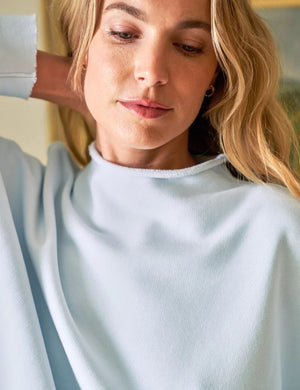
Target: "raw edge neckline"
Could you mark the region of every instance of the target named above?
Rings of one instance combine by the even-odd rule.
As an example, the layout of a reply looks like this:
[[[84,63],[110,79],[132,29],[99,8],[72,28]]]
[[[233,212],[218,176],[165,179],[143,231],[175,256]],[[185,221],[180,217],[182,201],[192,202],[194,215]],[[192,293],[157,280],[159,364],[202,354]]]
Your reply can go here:
[[[188,176],[196,174],[212,168],[219,165],[224,164],[227,160],[225,154],[220,154],[204,162],[200,162],[194,166],[185,168],[177,169],[162,169],[140,168],[127,167],[105,160],[97,150],[95,146],[95,141],[89,145],[89,153],[93,162],[99,165],[118,171],[123,174],[130,174],[147,177],[158,178],[172,178]],[[200,155],[194,155],[196,160],[200,158]]]

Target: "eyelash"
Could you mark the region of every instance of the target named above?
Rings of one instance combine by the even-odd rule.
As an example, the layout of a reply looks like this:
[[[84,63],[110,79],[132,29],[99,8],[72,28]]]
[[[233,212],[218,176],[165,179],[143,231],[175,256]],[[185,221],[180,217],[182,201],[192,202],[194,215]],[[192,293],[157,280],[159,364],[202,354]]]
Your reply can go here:
[[[125,32],[120,32],[111,30],[110,32],[109,30],[109,35],[113,36],[116,39],[124,42],[129,43],[134,39],[132,38],[137,38],[138,36],[134,34]],[[191,57],[202,53],[203,51],[202,49],[187,45],[176,43],[175,46],[181,48],[183,55]],[[131,36],[131,38],[127,38],[121,37],[121,34],[129,36]],[[188,49],[188,50],[185,49],[189,48]]]

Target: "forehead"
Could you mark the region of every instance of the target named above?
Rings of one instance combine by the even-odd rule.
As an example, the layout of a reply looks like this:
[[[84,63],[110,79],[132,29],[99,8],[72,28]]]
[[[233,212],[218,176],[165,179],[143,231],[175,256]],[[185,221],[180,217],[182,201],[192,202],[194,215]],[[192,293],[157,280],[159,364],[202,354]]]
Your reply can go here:
[[[151,23],[155,21],[161,20],[161,23],[168,20],[178,20],[187,18],[190,19],[200,19],[209,24],[210,22],[210,0],[104,0],[102,6],[102,15],[108,15],[112,13],[126,13],[146,23]]]

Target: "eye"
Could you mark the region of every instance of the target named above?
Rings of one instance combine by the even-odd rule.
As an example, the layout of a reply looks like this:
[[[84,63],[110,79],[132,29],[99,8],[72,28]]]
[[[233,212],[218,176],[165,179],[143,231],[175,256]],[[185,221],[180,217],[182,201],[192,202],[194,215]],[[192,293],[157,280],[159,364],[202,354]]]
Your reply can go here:
[[[109,31],[109,35],[113,36],[117,39],[119,40],[128,41],[132,40],[133,38],[137,38],[137,35],[132,33],[127,32],[115,31],[111,31],[113,30]]]
[[[203,52],[202,48],[198,48],[191,46],[182,44],[174,43],[174,47],[175,46],[179,48],[179,50],[183,51],[183,54],[186,55],[194,55],[199,54]]]
[[[117,31],[111,30],[107,33],[111,36],[112,36],[117,40],[129,43],[135,39],[140,37],[137,34],[124,31]],[[174,46],[178,47],[179,50],[186,56],[194,56],[203,52],[203,49],[184,44],[174,43]]]

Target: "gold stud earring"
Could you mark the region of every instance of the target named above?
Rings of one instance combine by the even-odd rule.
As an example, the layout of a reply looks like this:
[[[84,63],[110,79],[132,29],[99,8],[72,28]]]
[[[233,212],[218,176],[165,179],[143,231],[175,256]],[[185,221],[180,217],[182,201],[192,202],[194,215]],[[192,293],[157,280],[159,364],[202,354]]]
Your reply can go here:
[[[206,91],[205,97],[209,98],[213,96],[215,92],[215,88],[214,85],[210,85],[209,89]]]
[[[87,65],[85,64],[82,65],[82,70],[85,71],[86,71],[87,67]]]

